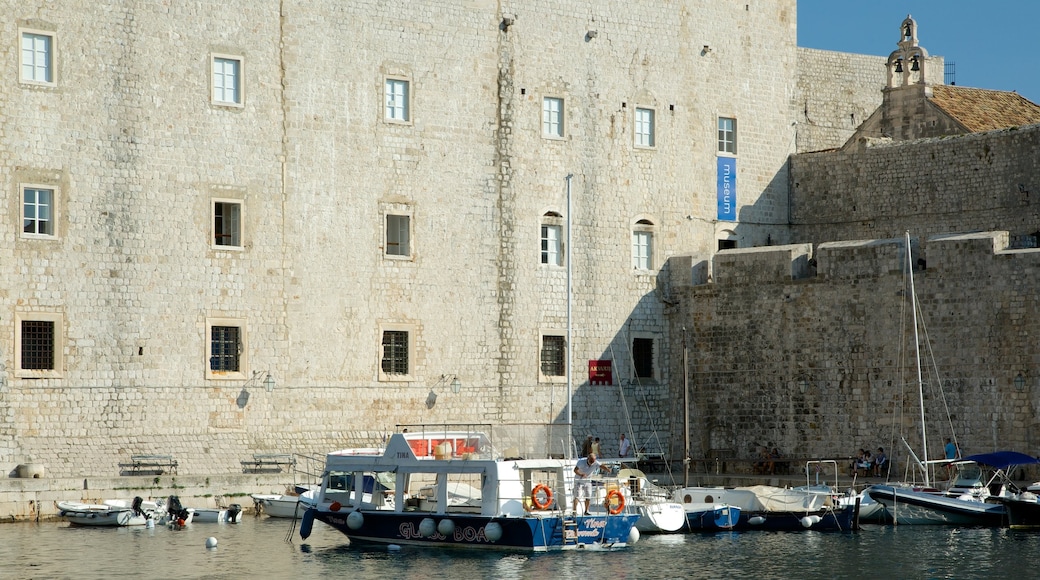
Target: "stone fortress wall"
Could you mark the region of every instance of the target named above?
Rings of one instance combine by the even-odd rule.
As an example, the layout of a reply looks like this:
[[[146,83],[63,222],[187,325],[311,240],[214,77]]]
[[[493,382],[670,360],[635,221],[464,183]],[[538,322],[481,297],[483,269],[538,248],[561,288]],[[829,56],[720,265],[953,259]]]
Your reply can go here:
[[[792,97],[798,73],[795,0],[749,3],[609,1],[562,7],[556,2],[426,1],[153,3],[0,1],[0,61],[19,63],[19,35],[26,30],[54,35],[56,51],[54,83],[0,82],[1,263],[0,360],[0,471],[39,462],[54,476],[114,475],[133,453],[173,454],[185,474],[235,471],[254,452],[318,453],[350,445],[373,445],[398,423],[559,422],[565,397],[563,381],[539,374],[541,335],[562,332],[566,323],[565,270],[539,264],[539,227],[546,212],[567,217],[564,176],[574,174],[574,248],[564,248],[575,271],[575,430],[612,440],[631,424],[637,443],[667,426],[670,342],[658,280],[667,257],[686,251],[711,256],[722,228],[732,228],[741,246],[785,237],[787,218],[787,160],[794,146]],[[739,119],[738,192],[743,226],[715,223],[716,119],[729,115]],[[21,373],[16,342],[18,320],[42,317],[56,321],[61,359],[56,373]],[[44,240],[21,235],[21,188],[27,184],[55,189],[55,235]],[[214,324],[242,328],[241,371],[207,374],[209,330]],[[410,332],[411,373],[402,381],[380,376],[381,332],[388,328]],[[212,103],[212,60],[217,54],[242,60],[242,102],[232,107]],[[214,202],[242,204],[242,247],[220,248],[213,243]],[[407,123],[383,121],[385,79],[407,79],[413,98]],[[410,259],[384,257],[386,214],[410,216]],[[631,270],[631,231],[641,219],[654,229],[654,267],[644,272]],[[629,344],[634,335],[655,340],[654,378],[634,384]],[[542,97],[563,97],[566,107],[564,138],[547,140],[541,133]],[[633,148],[633,110],[645,106],[656,112],[655,147]],[[615,386],[589,388],[584,379],[587,360],[614,359]]]
[[[710,450],[727,449],[741,457],[753,457],[758,445],[775,444],[792,457],[847,457],[860,448],[885,447],[905,464],[906,454],[898,439],[902,436],[921,454],[918,397],[907,296],[903,238],[855,241],[792,245],[720,252],[714,259],[715,282],[678,287],[684,280],[673,277],[680,304],[672,317],[673,333],[685,330],[689,343],[691,407],[691,456],[706,457]],[[954,432],[966,453],[1000,449],[1037,450],[1040,389],[1034,351],[1040,319],[1035,281],[1040,274],[1040,249],[1009,249],[1007,231],[912,238],[914,279],[921,317],[926,408],[931,456],[941,452],[941,438]],[[673,258],[673,271],[689,271],[693,257]],[[947,420],[936,377],[940,377],[951,417]],[[673,348],[673,358],[681,361],[681,351]]]

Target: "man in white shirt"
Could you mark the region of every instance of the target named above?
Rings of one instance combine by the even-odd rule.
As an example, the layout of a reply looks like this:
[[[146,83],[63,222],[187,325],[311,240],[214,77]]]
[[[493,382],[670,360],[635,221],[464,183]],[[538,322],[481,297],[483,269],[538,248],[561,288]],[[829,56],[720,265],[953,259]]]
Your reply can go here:
[[[624,433],[620,434],[619,447],[619,457],[624,458],[628,457],[630,449],[630,441],[626,437]]]
[[[591,478],[599,474],[601,469],[607,469],[604,465],[598,462],[595,453],[590,453],[587,457],[579,460],[574,468],[575,478],[573,508],[576,515],[579,500],[584,500],[584,511],[582,515],[588,515],[592,489],[591,482]]]

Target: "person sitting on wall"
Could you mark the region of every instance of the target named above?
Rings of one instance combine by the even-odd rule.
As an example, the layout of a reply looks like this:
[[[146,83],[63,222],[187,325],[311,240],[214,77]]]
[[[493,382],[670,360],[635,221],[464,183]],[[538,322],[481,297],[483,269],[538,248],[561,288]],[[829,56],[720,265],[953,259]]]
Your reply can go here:
[[[759,447],[758,452],[758,460],[753,465],[754,474],[765,474],[768,472],[770,463],[770,455],[768,449],[765,447]]]
[[[879,477],[887,475],[888,459],[882,447],[879,447],[874,458],[874,476]]]
[[[767,465],[769,474],[774,475],[776,474],[776,465],[778,461],[782,457],[777,447],[773,447],[771,451],[768,455],[768,460]]]

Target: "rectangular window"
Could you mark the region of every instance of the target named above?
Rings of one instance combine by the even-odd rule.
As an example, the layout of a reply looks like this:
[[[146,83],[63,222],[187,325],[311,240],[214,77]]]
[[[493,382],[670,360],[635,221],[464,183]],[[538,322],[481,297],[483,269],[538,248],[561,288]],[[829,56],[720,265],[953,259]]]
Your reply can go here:
[[[547,97],[543,99],[543,136],[554,138],[562,138],[564,134],[563,131],[563,99],[559,98]]]
[[[736,155],[736,119],[720,117],[718,120],[718,151]]]
[[[53,237],[55,233],[53,214],[54,190],[40,187],[23,187],[23,233],[35,236],[44,236]]]
[[[650,379],[654,378],[654,340],[651,338],[633,338],[632,343],[632,350],[634,369],[634,378],[640,378]]]
[[[409,333],[405,331],[383,331],[382,342],[382,349],[381,368],[383,373],[389,375],[409,375]]]
[[[240,58],[214,56],[212,61],[213,79],[213,100],[218,103],[225,104],[242,104],[241,91],[242,84],[241,69],[242,62]]]
[[[652,269],[652,240],[653,236],[651,232],[643,231],[633,232],[632,243],[632,263],[633,269],[642,270],[648,270]]]
[[[543,376],[559,377],[564,376],[566,372],[566,363],[565,356],[566,352],[564,336],[550,335],[543,335],[542,339],[541,356],[541,372]]]
[[[213,372],[241,372],[241,328],[233,326],[219,326],[215,325],[211,327],[210,346],[210,358],[209,369]]]
[[[386,219],[386,255],[410,256],[409,239],[410,216],[404,215],[395,215],[387,214]]]
[[[242,247],[241,232],[241,212],[242,206],[241,202],[225,201],[214,201],[213,214],[214,246],[237,247]]]
[[[406,122],[410,120],[409,101],[409,83],[407,80],[387,78],[385,84],[385,119],[393,121]]]
[[[20,370],[55,370],[55,322],[47,320],[22,320],[21,325],[21,349]]]
[[[53,84],[54,80],[53,51],[53,35],[37,32],[22,32],[21,53],[21,78],[22,82]]]
[[[551,265],[558,266],[562,265],[561,240],[561,227],[557,225],[541,225],[541,263]]]
[[[635,113],[635,145],[641,147],[655,147],[654,110],[645,108],[636,108]]]

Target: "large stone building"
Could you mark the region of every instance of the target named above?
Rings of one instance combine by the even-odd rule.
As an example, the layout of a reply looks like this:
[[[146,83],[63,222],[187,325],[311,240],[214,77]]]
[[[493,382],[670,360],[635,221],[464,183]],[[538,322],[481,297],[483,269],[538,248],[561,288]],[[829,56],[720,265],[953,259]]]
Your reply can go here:
[[[133,453],[175,454],[183,474],[235,470],[250,453],[268,451],[320,452],[345,445],[370,445],[401,423],[563,424],[573,415],[575,435],[632,432],[638,444],[673,454],[683,369],[676,366],[681,311],[699,317],[684,296],[722,250],[807,241],[827,225],[795,216],[826,200],[799,190],[818,176],[793,153],[842,147],[883,102],[886,59],[797,48],[795,0],[742,3],[603,0],[564,8],[553,2],[423,1],[161,3],[96,1],[52,3],[0,0],[6,83],[0,83],[0,163],[6,220],[0,221],[1,297],[0,467],[42,462],[53,475],[115,474]],[[727,303],[725,313],[754,314],[759,303]],[[553,451],[565,445],[561,430],[546,436]],[[568,360],[575,403],[566,412]],[[768,435],[794,447],[794,435],[776,430]]]

